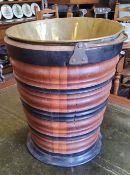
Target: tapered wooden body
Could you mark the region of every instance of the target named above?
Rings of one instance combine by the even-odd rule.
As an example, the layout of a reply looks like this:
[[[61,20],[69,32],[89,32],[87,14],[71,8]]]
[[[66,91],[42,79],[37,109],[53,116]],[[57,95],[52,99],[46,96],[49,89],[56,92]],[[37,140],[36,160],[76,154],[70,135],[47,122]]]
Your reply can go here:
[[[19,91],[29,127],[29,132],[27,144],[28,148],[33,155],[36,158],[43,162],[55,165],[67,167],[75,166],[89,161],[95,157],[100,152],[101,144],[101,140],[100,127],[106,107],[108,97],[110,93],[112,79],[115,73],[115,69],[122,46],[122,41],[103,46],[97,47],[83,48],[81,47],[77,48],[77,44],[55,44],[43,45],[36,43],[34,44],[16,41],[7,37],[5,39],[13,68],[15,77],[17,81],[18,91]],[[87,61],[83,63],[81,58],[83,54],[87,56]],[[80,51],[75,50],[77,49],[81,49]]]

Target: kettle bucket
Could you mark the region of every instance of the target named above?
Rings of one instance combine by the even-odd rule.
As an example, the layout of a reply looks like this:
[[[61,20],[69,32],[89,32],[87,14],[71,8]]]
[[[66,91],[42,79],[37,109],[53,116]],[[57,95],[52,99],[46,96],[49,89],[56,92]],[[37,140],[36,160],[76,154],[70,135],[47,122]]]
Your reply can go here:
[[[8,53],[10,56],[14,74],[17,81],[17,86],[28,123],[29,129],[27,140],[27,146],[31,154],[40,161],[49,164],[64,167],[70,167],[79,165],[89,161],[99,154],[101,147],[101,138],[100,129],[107,103],[108,95],[109,97],[113,77],[115,73],[115,69],[118,61],[123,42],[127,37],[123,32],[123,27],[118,23],[113,21],[102,19],[98,19],[82,17],[83,18],[51,19],[25,23],[14,26],[8,29],[6,33],[5,41],[7,45]]]

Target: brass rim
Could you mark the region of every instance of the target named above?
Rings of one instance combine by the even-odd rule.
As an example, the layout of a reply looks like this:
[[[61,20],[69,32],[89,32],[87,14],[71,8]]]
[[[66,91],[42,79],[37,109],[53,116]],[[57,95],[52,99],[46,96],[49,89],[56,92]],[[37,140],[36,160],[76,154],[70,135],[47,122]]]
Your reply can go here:
[[[124,29],[124,27],[120,24],[117,22],[109,20],[97,18],[76,17],[75,17],[71,18],[64,18],[66,19],[61,18],[57,18],[53,19],[36,21],[19,24],[10,28],[6,30],[6,35],[10,38],[14,39],[15,40],[31,43],[42,43],[40,44],[49,43],[47,44],[52,43],[68,43],[85,42],[89,42],[101,40],[103,42],[110,41],[118,37],[120,33],[122,33]],[[66,33],[65,33],[61,31],[62,27],[57,28],[58,23],[61,23],[65,21],[67,25],[68,24],[74,23],[75,24],[76,22],[82,24],[88,25],[90,29],[89,33],[87,34],[87,30],[86,32],[86,36],[87,35],[92,34],[91,29],[93,29],[95,24],[96,27],[96,23],[104,25],[108,25],[110,28],[111,24],[113,27],[111,27],[112,29],[109,28],[110,34],[107,35],[107,31],[103,30],[100,32],[99,31],[99,25],[96,30],[97,30],[97,34],[94,30],[95,34],[95,36],[98,35],[96,36],[100,35],[98,33],[103,36],[97,37],[91,37],[85,38],[85,36],[82,36],[80,40],[80,36],[76,35],[77,38],[75,39],[72,38],[68,39],[64,39],[64,35],[68,35],[67,31]],[[43,34],[40,29],[40,32],[36,31],[34,26],[38,25],[42,25],[47,26],[47,29],[49,29],[49,25],[53,25],[52,26],[55,24],[54,30],[58,30],[55,32],[62,34],[63,39],[61,37],[59,40],[53,39],[55,38],[50,39],[46,38],[44,39],[45,35],[42,40],[42,38]],[[30,33],[32,28],[33,32],[37,32],[37,37],[32,33],[32,37]],[[90,26],[89,25],[90,24],[85,23],[85,21],[90,21],[92,26]],[[75,30],[75,28],[72,28],[71,31]],[[84,31],[87,29],[85,28],[82,30]],[[101,34],[102,31],[105,33]],[[30,37],[28,37],[28,35],[29,33]],[[37,38],[39,37],[41,37],[41,39]],[[42,36],[40,36],[41,34],[42,33]],[[78,31],[79,33],[81,32],[79,31]],[[49,32],[48,35],[49,37]]]

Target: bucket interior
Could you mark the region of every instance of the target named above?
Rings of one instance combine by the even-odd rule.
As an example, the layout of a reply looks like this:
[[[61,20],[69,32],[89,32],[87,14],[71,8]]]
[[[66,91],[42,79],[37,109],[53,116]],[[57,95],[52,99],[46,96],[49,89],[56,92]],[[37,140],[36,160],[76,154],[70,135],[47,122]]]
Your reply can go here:
[[[62,19],[58,18],[46,20],[41,20],[37,21],[29,22],[22,24],[17,25],[10,28],[6,31],[7,36],[14,39],[19,40],[21,40],[31,42],[38,42],[42,43],[49,42],[53,43],[56,42],[62,43],[63,42],[74,42],[85,41],[89,41],[107,38],[116,36],[123,31],[123,26],[120,24],[116,22],[109,20],[96,18],[76,17],[72,18],[66,18]]]

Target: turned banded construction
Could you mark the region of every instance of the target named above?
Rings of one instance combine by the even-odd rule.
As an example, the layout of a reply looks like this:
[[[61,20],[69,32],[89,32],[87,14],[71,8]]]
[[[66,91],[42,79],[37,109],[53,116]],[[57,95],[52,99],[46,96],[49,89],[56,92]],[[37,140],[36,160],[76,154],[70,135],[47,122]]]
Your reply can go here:
[[[91,36],[89,39],[78,36],[77,38],[68,40],[66,32],[65,34],[68,42],[64,42],[65,38],[58,41],[53,38],[42,39],[43,33],[41,36],[41,41],[34,41],[33,35],[31,39],[27,37],[25,30],[27,24],[15,27],[7,31],[7,36],[5,39],[13,68],[15,77],[17,81],[17,85],[26,116],[29,127],[29,132],[27,142],[27,146],[32,155],[41,161],[49,164],[67,167],[79,165],[91,160],[100,152],[101,146],[101,139],[100,128],[110,92],[112,80],[115,72],[115,68],[119,58],[119,54],[122,47],[122,43],[126,37],[122,32],[122,28],[118,23],[110,22],[109,20],[99,19],[100,23],[95,22],[95,26],[101,23],[109,22],[110,24],[115,25],[115,33],[109,32],[109,34],[104,31],[103,36],[99,36],[91,41]],[[70,23],[79,22],[79,29],[80,27],[80,20],[86,22],[90,22],[94,23],[94,20],[98,21],[97,19],[79,18],[71,18],[69,21]],[[36,24],[49,23],[45,21],[30,23],[29,24],[30,26],[35,28]],[[26,39],[21,37],[22,27],[25,33]],[[61,19],[55,21],[60,25]],[[16,38],[14,32],[12,33],[16,28]],[[54,23],[54,19],[49,21],[53,23]],[[68,19],[64,19],[66,24]],[[92,27],[90,23],[90,28]]]

